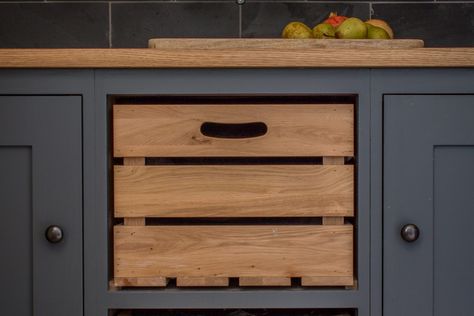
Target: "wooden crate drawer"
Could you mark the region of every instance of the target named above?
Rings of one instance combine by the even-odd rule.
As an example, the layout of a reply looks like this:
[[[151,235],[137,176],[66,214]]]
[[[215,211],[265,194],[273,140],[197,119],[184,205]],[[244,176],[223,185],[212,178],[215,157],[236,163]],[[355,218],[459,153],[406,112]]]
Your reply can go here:
[[[354,165],[250,165],[144,166],[114,166],[115,217],[265,217],[354,216]]]
[[[354,156],[354,106],[350,104],[298,104],[292,105],[282,104],[246,105],[113,105],[114,157],[121,157],[232,157],[319,156]]]
[[[353,286],[354,280],[353,219],[355,212],[354,137],[354,104],[244,104],[144,105],[114,105],[113,110],[113,150],[116,164],[113,169],[113,214],[115,219],[113,246],[114,285],[120,287],[165,287],[173,279],[178,287],[195,286]]]
[[[202,285],[227,286],[230,278],[239,278],[240,285],[291,285],[291,278],[300,278],[303,286],[319,285],[334,286],[353,285],[353,227],[349,224],[344,225],[261,225],[239,226],[235,225],[159,226],[114,226],[114,262],[115,284],[119,286],[165,286],[168,278],[176,278],[178,286],[197,286]]]

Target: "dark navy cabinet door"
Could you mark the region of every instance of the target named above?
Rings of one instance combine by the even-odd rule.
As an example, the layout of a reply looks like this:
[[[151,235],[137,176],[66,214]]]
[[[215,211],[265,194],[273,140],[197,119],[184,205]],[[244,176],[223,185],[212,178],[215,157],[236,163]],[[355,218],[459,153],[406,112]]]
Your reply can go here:
[[[447,315],[468,316],[473,314],[474,293],[472,287],[474,281],[474,95],[389,95],[384,97],[384,122],[383,239],[383,304],[384,316],[436,316]],[[403,239],[400,232],[404,224],[416,224],[421,234],[416,241],[408,242]]]
[[[0,293],[0,315],[34,316],[78,316],[83,314],[82,241],[82,159],[81,96],[0,96]],[[64,233],[62,241],[53,244],[45,238],[45,231],[49,225],[59,225]]]

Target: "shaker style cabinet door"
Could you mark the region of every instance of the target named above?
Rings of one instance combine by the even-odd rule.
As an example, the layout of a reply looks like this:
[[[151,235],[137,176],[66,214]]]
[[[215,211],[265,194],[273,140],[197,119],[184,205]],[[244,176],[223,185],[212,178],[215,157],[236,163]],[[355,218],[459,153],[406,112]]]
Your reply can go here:
[[[474,95],[389,95],[384,97],[384,135],[383,226],[384,232],[383,247],[383,291],[384,316],[435,316],[448,315],[467,316],[473,314],[474,253]]]
[[[34,316],[76,316],[83,315],[82,240],[82,159],[81,96],[0,96],[0,254],[0,315]]]

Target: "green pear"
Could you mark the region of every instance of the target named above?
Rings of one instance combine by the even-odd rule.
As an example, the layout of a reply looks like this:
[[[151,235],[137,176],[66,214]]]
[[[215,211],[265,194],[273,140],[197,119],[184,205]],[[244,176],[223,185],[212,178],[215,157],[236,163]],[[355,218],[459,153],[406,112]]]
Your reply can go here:
[[[316,25],[313,29],[313,34],[314,38],[321,39],[334,39],[335,37],[335,29],[331,24],[327,23],[323,23]]]
[[[371,24],[366,23],[367,27],[367,38],[370,39],[390,39],[390,36],[383,28],[371,25]]]
[[[292,22],[285,26],[285,27],[282,32],[282,36],[283,38],[296,39],[300,39],[313,38],[313,34],[312,30],[308,26],[303,23],[299,22]]]
[[[336,30],[336,38],[345,39],[365,39],[367,36],[367,27],[365,23],[361,20],[357,18],[347,18]]]

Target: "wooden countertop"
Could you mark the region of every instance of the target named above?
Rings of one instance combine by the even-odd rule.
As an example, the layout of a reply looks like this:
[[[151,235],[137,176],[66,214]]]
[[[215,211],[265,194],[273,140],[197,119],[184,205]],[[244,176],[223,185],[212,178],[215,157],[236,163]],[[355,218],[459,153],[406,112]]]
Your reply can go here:
[[[424,48],[402,49],[350,49],[316,48],[302,50],[284,48],[270,49],[241,48],[237,49],[199,49],[192,48],[188,49],[0,49],[0,68],[302,68],[389,68],[412,67],[474,67],[474,48]]]

